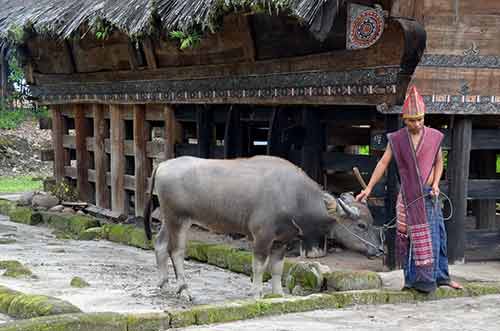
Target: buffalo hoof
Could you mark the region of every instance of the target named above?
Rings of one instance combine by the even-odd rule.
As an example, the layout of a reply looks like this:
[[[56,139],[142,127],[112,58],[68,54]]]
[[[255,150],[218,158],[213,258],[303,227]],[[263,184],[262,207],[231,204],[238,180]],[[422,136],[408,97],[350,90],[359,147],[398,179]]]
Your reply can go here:
[[[182,299],[186,301],[192,302],[193,300],[193,298],[191,294],[187,285],[188,284],[183,284],[179,285],[176,291],[177,296]]]
[[[164,279],[163,279],[158,282],[158,286],[161,290],[165,290],[168,284],[168,279],[166,278]]]

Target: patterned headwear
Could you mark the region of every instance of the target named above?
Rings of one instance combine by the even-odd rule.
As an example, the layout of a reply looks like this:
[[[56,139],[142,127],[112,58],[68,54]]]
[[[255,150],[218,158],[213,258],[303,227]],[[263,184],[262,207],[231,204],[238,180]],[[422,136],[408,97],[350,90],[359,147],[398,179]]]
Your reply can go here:
[[[415,86],[412,86],[408,93],[402,109],[402,115],[403,119],[414,119],[419,118],[424,116],[425,112],[425,105],[424,101],[422,97],[417,90]]]

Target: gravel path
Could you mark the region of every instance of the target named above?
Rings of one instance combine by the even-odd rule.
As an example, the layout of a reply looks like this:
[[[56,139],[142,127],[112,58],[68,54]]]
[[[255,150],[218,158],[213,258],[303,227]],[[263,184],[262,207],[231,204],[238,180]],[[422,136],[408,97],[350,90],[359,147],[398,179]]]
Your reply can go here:
[[[16,279],[0,276],[0,284],[27,293],[51,295],[71,302],[86,312],[112,311],[117,312],[147,312],[190,306],[186,301],[174,295],[174,273],[170,273],[171,287],[165,291],[160,291],[157,286],[158,276],[153,252],[104,241],[90,241],[58,240],[52,234],[50,229],[9,222],[5,217],[0,219],[0,238],[15,238],[16,243],[1,246],[0,260],[17,260],[29,267],[39,279]],[[243,298],[250,292],[250,280],[247,276],[237,274],[209,265],[186,261],[186,273],[196,304],[214,303]],[[92,285],[88,288],[80,289],[70,287],[70,280],[75,276],[80,276]]]
[[[493,295],[484,297],[451,299],[431,302],[422,302],[411,304],[406,304],[371,306],[358,306],[346,309],[332,310],[320,310],[304,313],[290,314],[259,319],[207,326],[185,328],[178,330],[189,331],[231,331],[235,330],[242,331],[293,331],[304,330],[327,331],[338,330],[363,331],[367,330],[378,331],[397,331],[401,330],[410,331],[432,330],[449,331],[463,330],[472,331],[500,331],[500,295]]]

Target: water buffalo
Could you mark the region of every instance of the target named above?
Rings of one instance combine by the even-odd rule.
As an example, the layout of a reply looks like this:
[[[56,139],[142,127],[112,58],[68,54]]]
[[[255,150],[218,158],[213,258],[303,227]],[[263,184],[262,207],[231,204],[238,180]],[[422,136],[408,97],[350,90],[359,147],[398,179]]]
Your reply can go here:
[[[246,159],[224,160],[213,160],[190,157],[181,157],[160,163],[153,173],[151,186],[145,209],[144,221],[147,238],[151,239],[150,217],[152,192],[155,188],[158,195],[163,222],[155,243],[155,252],[160,274],[160,286],[167,284],[167,257],[171,258],[178,284],[177,293],[185,292],[189,295],[184,273],[184,260],[187,232],[191,225],[195,224],[219,233],[239,233],[247,236],[253,247],[253,276],[252,293],[257,297],[262,296],[262,276],[268,263],[272,276],[272,293],[283,294],[281,282],[286,245],[297,237],[308,238],[322,238],[340,223],[359,233],[372,231],[371,224],[366,222],[366,205],[351,200],[349,204],[324,192],[318,184],[307,176],[302,170],[284,159],[266,156],[257,156]],[[375,242],[370,244],[376,248],[381,244],[377,236],[366,238]]]

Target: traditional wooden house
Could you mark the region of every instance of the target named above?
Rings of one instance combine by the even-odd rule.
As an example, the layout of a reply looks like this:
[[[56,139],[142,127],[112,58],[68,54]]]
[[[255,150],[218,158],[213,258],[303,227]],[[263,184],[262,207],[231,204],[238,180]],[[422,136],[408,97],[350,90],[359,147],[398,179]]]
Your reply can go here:
[[[494,113],[498,110],[499,83],[494,81],[500,48],[495,37],[499,24],[499,6],[492,1],[464,1],[376,0],[292,0],[288,1],[144,0],[24,1],[0,0],[0,35],[3,47],[16,47],[22,58],[34,98],[52,110],[53,151],[54,175],[57,181],[68,180],[77,188],[80,198],[120,213],[142,215],[148,179],[156,162],[185,154],[214,158],[230,158],[266,154],[281,156],[299,165],[313,178],[333,192],[360,189],[344,179],[355,165],[368,177],[385,147],[385,133],[401,127],[398,112],[411,79],[423,89],[432,116],[428,116],[428,124],[447,131],[447,146],[450,150],[448,168],[445,181],[456,207],[449,233],[451,260],[462,260],[465,255],[466,203],[467,198],[479,199],[476,215],[479,224],[493,226],[494,202],[500,193],[494,180],[472,179],[473,173],[480,178],[496,175],[489,164],[477,163],[469,181],[469,150],[499,149]],[[397,182],[395,167],[391,167],[386,180],[377,187],[373,210],[381,222],[392,218]],[[431,32],[429,46],[421,63],[426,41],[425,28]],[[370,146],[369,155],[359,155],[359,146]],[[498,243],[496,232],[487,231],[490,241]],[[494,152],[489,152],[487,157],[493,162]],[[496,8],[496,15],[485,14]]]

